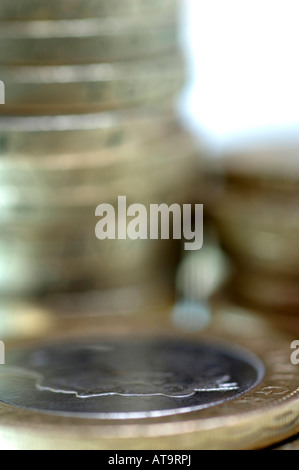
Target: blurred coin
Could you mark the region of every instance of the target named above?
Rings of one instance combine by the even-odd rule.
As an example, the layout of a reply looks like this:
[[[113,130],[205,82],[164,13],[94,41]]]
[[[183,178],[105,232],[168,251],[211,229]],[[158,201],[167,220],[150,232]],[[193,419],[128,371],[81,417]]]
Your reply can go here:
[[[299,263],[297,244],[299,229],[298,219],[299,214],[298,199],[296,195],[284,197],[283,195],[279,196],[268,191],[267,194],[262,195],[253,190],[249,192],[227,188],[226,192],[214,205],[212,211],[217,222],[223,242],[227,250],[236,258],[253,266],[279,273],[298,273]]]
[[[252,305],[261,309],[267,310],[272,313],[279,312],[286,316],[292,314],[298,314],[299,302],[298,285],[299,277],[283,276],[261,270],[254,270],[247,266],[243,267],[239,267],[238,271],[231,282],[230,290],[238,300],[242,300]]]
[[[0,23],[0,39],[1,43],[0,58],[0,65],[60,65],[87,64],[150,57],[156,54],[170,53],[177,50],[177,26],[174,22],[150,25],[146,19],[136,21],[130,19],[119,19],[99,20],[95,19],[66,21],[28,22]]]
[[[154,107],[131,109],[101,113],[78,115],[27,117],[0,117],[0,150],[3,157],[15,158],[20,156],[28,158],[37,158],[43,156],[54,155],[79,154],[99,151],[104,148],[115,148],[130,143],[135,143],[144,139],[163,135],[167,130],[177,126],[175,118],[170,103],[166,101],[165,103],[161,102],[159,107]]]
[[[229,185],[236,184],[240,190],[254,187],[258,191],[264,190],[273,192],[278,191],[290,192],[297,189],[299,174],[299,167],[298,163],[299,149],[297,145],[286,144],[284,145],[280,144],[275,147],[271,146],[255,147],[233,152],[227,155],[223,155],[220,165],[221,170],[225,179]]]
[[[145,148],[141,146],[136,146],[135,150],[131,149],[122,154],[112,154],[110,158],[100,153],[96,159],[93,155],[89,163],[87,158],[78,160],[78,165],[69,165],[66,158],[65,164],[58,161],[51,166],[53,162],[48,167],[41,162],[35,166],[15,160],[12,167],[8,161],[1,161],[0,170],[1,191],[0,218],[8,211],[13,212],[13,207],[24,210],[31,207],[40,210],[63,207],[68,210],[74,208],[85,207],[96,202],[116,200],[118,195],[124,194],[133,200],[144,200],[169,189],[174,188],[182,181],[186,182],[194,172],[194,164],[195,148],[190,136],[182,132],[175,135],[169,135],[167,139],[161,139],[153,142]]]
[[[131,106],[138,104],[148,104],[152,105],[160,100],[174,99],[184,83],[184,71],[183,62],[178,55],[170,55],[153,60],[142,60],[126,63],[73,66],[35,67],[22,67],[0,68],[0,78],[6,84],[5,93],[5,105],[0,108],[1,114],[58,114],[94,112]]]
[[[50,20],[104,17],[115,15],[120,15],[144,17],[148,18],[152,16],[159,18],[169,18],[178,7],[179,0],[151,0],[149,3],[148,0],[86,0],[83,2],[80,0],[53,0],[49,2],[46,0],[16,0],[2,0],[0,6],[0,21],[25,20]]]
[[[25,301],[13,299],[5,299],[3,298],[0,303],[0,336],[3,342],[8,339],[33,338],[38,337],[39,339],[42,335],[50,332],[54,322],[52,320],[51,316],[47,314],[46,309]]]
[[[34,245],[31,249],[31,253],[14,250],[9,251],[0,244],[0,291],[3,296],[24,296],[74,290],[102,289],[132,284],[150,279],[163,274],[171,280],[174,276],[175,263],[178,258],[173,250],[174,243],[170,241],[158,241],[144,240],[138,241],[126,240],[108,240],[102,241],[98,240],[93,250],[85,254],[80,251],[72,255],[67,253],[61,254],[58,249],[55,254],[48,255],[40,253],[34,253]]]
[[[165,170],[158,168],[146,185],[139,180],[139,184],[135,186],[137,179],[121,180],[117,181],[118,186],[112,188],[109,182],[105,185],[83,186],[74,189],[64,188],[45,192],[40,188],[34,188],[30,191],[25,189],[9,188],[1,192],[2,202],[0,206],[0,222],[1,228],[24,226],[33,228],[36,224],[50,223],[67,224],[85,220],[89,221],[94,215],[95,209],[98,204],[109,201],[115,201],[118,194],[127,195],[131,201],[142,203],[153,202],[157,199],[153,191],[153,187],[160,190],[164,188],[166,197],[172,196],[174,200],[178,202],[178,194],[184,196],[186,192],[186,186],[191,183],[194,172],[190,166],[187,170],[184,165],[171,172],[167,169],[167,182],[163,178],[160,172]],[[162,202],[167,202],[165,197]]]
[[[102,327],[112,316],[115,322],[123,316],[129,316],[137,313],[136,321],[141,316],[151,311],[160,311],[163,316],[173,301],[173,287],[162,272],[160,277],[157,273],[145,281],[135,282],[126,286],[121,286],[98,290],[88,290],[73,292],[54,292],[35,299],[18,298],[15,294],[12,298],[5,296],[0,303],[0,336],[2,340],[11,344],[17,341],[44,337],[48,338],[58,332],[67,329],[69,335],[73,331],[83,331],[91,327],[95,328]]]

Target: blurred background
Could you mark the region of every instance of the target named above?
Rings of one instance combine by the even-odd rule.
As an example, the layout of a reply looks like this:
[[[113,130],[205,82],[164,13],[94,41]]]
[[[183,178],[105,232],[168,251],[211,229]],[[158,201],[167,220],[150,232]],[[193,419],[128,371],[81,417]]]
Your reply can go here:
[[[184,114],[196,134],[200,134],[210,145],[212,150],[220,153],[235,146],[267,141],[271,143],[279,141],[298,143],[299,104],[298,87],[298,77],[299,73],[296,56],[299,33],[296,24],[297,1],[293,0],[268,0],[245,2],[212,0],[208,2],[200,0],[184,0],[184,25],[182,38],[191,70],[191,84],[184,96]]]
[[[299,121],[297,47],[299,34],[296,22],[297,4],[292,0],[252,2],[184,0],[147,3],[129,0],[123,3],[103,1],[74,2],[71,9],[63,2],[51,4],[27,0],[22,7],[17,1],[3,2],[0,11],[2,51],[0,55],[0,78],[6,83],[6,105],[1,108],[0,126],[1,240],[0,248],[1,336],[47,328],[52,317],[93,316],[165,308],[176,304],[175,319],[182,326],[203,328],[209,320],[213,299],[226,298],[237,304],[247,305],[269,315],[284,327],[297,328],[296,315],[298,304],[299,257],[297,243],[299,233],[298,202],[298,127]],[[94,236],[95,208],[101,202],[116,203],[117,195],[127,194],[129,203],[205,203],[205,245],[201,252],[186,256],[178,241],[99,242]]]
[[[208,2],[197,0],[184,1],[184,28],[182,39],[191,71],[191,85],[186,89],[181,102],[181,114],[194,134],[199,138],[204,149],[205,169],[204,188],[200,195],[206,203],[207,224],[215,228],[221,251],[214,244],[212,249],[218,253],[218,262],[225,252],[230,267],[223,293],[235,303],[250,306],[278,322],[279,327],[297,331],[298,290],[299,270],[297,241],[299,233],[298,213],[299,109],[298,77],[299,69],[295,59],[299,35],[295,20],[297,7],[296,1],[269,0],[245,2],[212,0]],[[216,266],[210,257],[204,276],[211,272],[208,267]]]

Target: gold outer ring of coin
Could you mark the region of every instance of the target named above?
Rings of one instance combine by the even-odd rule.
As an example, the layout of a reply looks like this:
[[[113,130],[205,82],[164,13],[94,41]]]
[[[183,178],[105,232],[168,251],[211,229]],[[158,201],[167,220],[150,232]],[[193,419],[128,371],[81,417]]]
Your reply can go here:
[[[175,52],[178,48],[178,27],[177,22],[160,23],[156,21],[150,25],[147,20],[139,21],[128,19],[114,19],[106,20],[90,19],[86,20],[25,22],[0,23],[0,39],[1,43],[0,56],[0,62],[1,66],[18,65],[61,65],[86,64],[143,58],[159,54]]]
[[[168,55],[154,60],[140,60],[129,63],[107,64],[96,64],[80,66],[22,67],[0,68],[0,76],[5,85],[5,105],[0,108],[0,114],[30,115],[39,114],[60,114],[92,112],[96,112],[148,103],[152,105],[160,100],[174,99],[183,85],[185,76],[183,62],[179,55]]]
[[[1,154],[10,159],[22,157],[39,158],[44,156],[55,155],[77,154],[89,152],[94,152],[104,149],[115,149],[121,146],[160,136],[168,130],[178,126],[178,120],[174,115],[170,101],[160,101],[159,107],[155,107],[128,109],[120,111],[115,111],[87,114],[55,116],[23,117],[0,117],[0,144]]]
[[[221,344],[233,344],[237,347],[246,348],[261,359],[265,367],[265,376],[255,388],[236,399],[198,411],[181,414],[169,418],[165,417],[134,420],[93,420],[61,417],[34,412],[3,404],[0,405],[0,437],[2,445],[15,449],[125,449],[129,450],[144,449],[182,449],[250,449],[263,448],[283,440],[299,432],[299,380],[298,367],[290,362],[290,344],[295,339],[281,334],[274,329],[263,319],[253,314],[236,308],[230,304],[216,305],[212,324],[205,333],[189,334],[180,332],[171,325],[169,311],[152,312],[148,315],[118,317],[117,327],[113,318],[98,319],[92,318],[82,330],[82,322],[72,321],[66,331],[55,335],[53,339],[65,340],[87,334],[106,337],[121,338],[136,336],[183,338],[187,340],[213,339]]]
[[[172,12],[178,8],[180,0],[151,0],[149,3],[148,0],[84,0],[84,3],[80,0],[53,0],[49,2],[46,0],[22,0],[22,3],[18,0],[2,0],[0,6],[0,21],[5,21],[18,20],[22,21],[27,20],[46,20],[69,19],[84,18],[105,17],[113,15],[123,15],[143,17],[147,17],[155,16],[161,18],[169,18]]]

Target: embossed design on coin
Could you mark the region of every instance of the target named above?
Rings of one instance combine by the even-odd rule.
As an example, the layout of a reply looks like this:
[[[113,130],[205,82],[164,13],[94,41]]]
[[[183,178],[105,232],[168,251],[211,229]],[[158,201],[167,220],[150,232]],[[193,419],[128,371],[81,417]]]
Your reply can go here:
[[[5,369],[0,372],[0,399],[6,403],[45,412],[100,418],[140,417],[159,416],[201,409],[236,397],[253,387],[261,378],[263,368],[257,359],[243,352],[225,349],[206,343],[200,343],[164,340],[143,341],[122,341],[84,342],[49,346],[38,349],[19,352]]]

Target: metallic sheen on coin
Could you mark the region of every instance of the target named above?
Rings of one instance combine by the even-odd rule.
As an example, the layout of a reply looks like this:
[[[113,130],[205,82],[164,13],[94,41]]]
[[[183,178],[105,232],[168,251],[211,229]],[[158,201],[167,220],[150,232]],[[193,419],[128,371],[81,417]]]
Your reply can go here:
[[[155,54],[161,54],[177,50],[178,46],[177,33],[177,24],[173,21],[167,24],[148,24],[146,20],[118,19],[104,20],[95,19],[64,21],[18,22],[0,23],[0,39],[1,43],[0,56],[0,65],[59,65],[86,64],[151,57]]]
[[[166,55],[154,60],[142,60],[110,64],[90,64],[78,66],[22,67],[0,67],[0,79],[7,84],[5,97],[6,103],[0,110],[1,114],[29,115],[36,114],[61,114],[104,111],[106,110],[131,106],[138,104],[152,104],[164,100],[173,100],[181,88],[184,82],[184,68],[182,58],[178,54],[170,56]]]
[[[43,156],[88,153],[110,148],[114,148],[135,142],[139,142],[149,138],[164,135],[169,129],[178,128],[177,122],[173,115],[169,101],[163,105],[160,101],[159,109],[150,107],[145,109],[130,109],[88,114],[55,116],[23,117],[0,117],[0,149],[2,157],[13,158],[23,156],[33,158],[38,158]]]
[[[251,389],[263,378],[263,367],[259,360],[249,353],[202,342],[189,342],[169,340],[125,341],[110,341],[106,339],[91,342],[67,343],[21,351],[0,372],[0,400],[9,404],[45,412],[86,417],[118,419],[129,418],[155,417],[199,410],[237,397]]]
[[[131,17],[138,16],[139,18],[146,17],[169,18],[173,12],[178,10],[179,0],[150,0],[152,1],[145,0],[83,0],[51,0],[51,3],[47,0],[1,0],[0,7],[0,21],[10,21],[17,20],[21,21],[36,20],[48,20],[67,19],[105,17],[113,15],[127,15]]]

